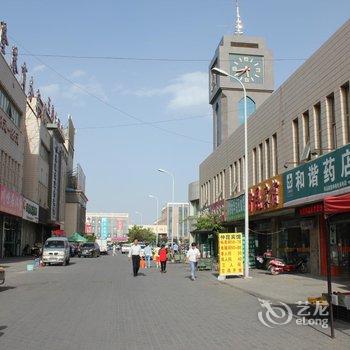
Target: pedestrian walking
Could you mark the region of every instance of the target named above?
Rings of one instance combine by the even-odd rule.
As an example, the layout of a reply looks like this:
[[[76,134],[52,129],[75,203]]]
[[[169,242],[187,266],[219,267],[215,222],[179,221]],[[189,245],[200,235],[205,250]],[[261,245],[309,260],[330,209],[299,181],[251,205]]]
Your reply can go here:
[[[115,256],[116,256],[116,246],[117,245],[113,244],[113,251],[112,255]]]
[[[129,253],[129,261],[130,259],[132,260],[133,272],[134,277],[136,277],[138,273],[140,266],[140,259],[141,247],[139,244],[137,239],[136,238],[130,248]]]
[[[197,263],[200,257],[200,252],[196,246],[196,244],[194,241],[191,245],[190,249],[188,251],[186,256],[190,266],[191,275],[191,279],[193,282],[196,278],[196,275]]]
[[[160,268],[159,253],[160,248],[159,243],[156,248],[155,246],[153,260],[154,261],[156,262],[156,267],[159,268]]]
[[[151,267],[151,263],[152,249],[147,242],[146,245],[144,249],[145,258],[146,262],[146,268],[150,268]]]
[[[161,267],[161,273],[166,273],[166,269],[167,255],[167,250],[164,244],[163,245],[162,243],[161,248],[159,251],[159,259]]]

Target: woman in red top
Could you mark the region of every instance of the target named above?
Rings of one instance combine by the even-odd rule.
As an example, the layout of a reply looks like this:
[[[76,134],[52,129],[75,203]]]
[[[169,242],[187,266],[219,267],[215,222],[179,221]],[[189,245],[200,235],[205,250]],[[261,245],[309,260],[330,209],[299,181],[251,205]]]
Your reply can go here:
[[[167,248],[166,250],[164,243],[163,245],[162,243],[161,248],[159,251],[159,260],[161,264],[161,273],[165,273],[166,271],[167,252]]]

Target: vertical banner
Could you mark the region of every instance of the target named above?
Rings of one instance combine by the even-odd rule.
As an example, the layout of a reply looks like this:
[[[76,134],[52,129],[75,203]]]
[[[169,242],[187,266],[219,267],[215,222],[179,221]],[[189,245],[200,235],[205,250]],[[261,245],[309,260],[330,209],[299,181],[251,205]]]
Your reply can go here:
[[[221,233],[218,235],[219,245],[219,276],[239,276],[243,275],[243,254],[242,237],[242,233]]]

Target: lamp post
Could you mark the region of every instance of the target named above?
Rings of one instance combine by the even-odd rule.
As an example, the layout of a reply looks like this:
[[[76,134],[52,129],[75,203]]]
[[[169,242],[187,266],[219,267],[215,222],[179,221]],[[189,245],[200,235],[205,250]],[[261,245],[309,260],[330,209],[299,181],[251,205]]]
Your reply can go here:
[[[171,244],[173,247],[174,235],[174,230],[175,224],[174,226],[175,221],[174,204],[175,198],[174,200],[175,194],[175,179],[174,174],[166,170],[162,169],[157,169],[159,172],[168,174],[168,175],[172,177],[172,231],[171,240]]]
[[[245,278],[249,278],[249,221],[248,198],[248,146],[247,123],[247,96],[246,89],[244,85],[238,77],[230,74],[225,71],[215,67],[211,70],[213,74],[221,76],[229,77],[233,79],[238,82],[241,86],[243,90],[244,96],[244,147],[245,159],[245,177],[244,181],[245,187],[245,267],[244,274]],[[243,69],[237,71],[238,75],[239,76],[243,75],[251,69],[247,66]]]
[[[158,221],[159,205],[159,198],[157,196],[150,194],[149,194],[148,198],[152,198],[156,200],[156,224],[158,227]],[[156,245],[158,245],[158,232],[156,232]]]
[[[134,212],[140,216],[140,224],[142,227],[143,223],[143,214],[140,212],[136,211]]]

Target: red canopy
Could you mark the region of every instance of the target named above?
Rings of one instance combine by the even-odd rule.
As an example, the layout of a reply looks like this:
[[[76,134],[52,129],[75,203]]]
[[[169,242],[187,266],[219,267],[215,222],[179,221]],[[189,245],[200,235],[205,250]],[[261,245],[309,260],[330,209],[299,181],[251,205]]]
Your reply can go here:
[[[324,200],[324,213],[327,215],[341,213],[350,212],[350,193],[345,194],[337,196],[333,196],[325,197]]]

